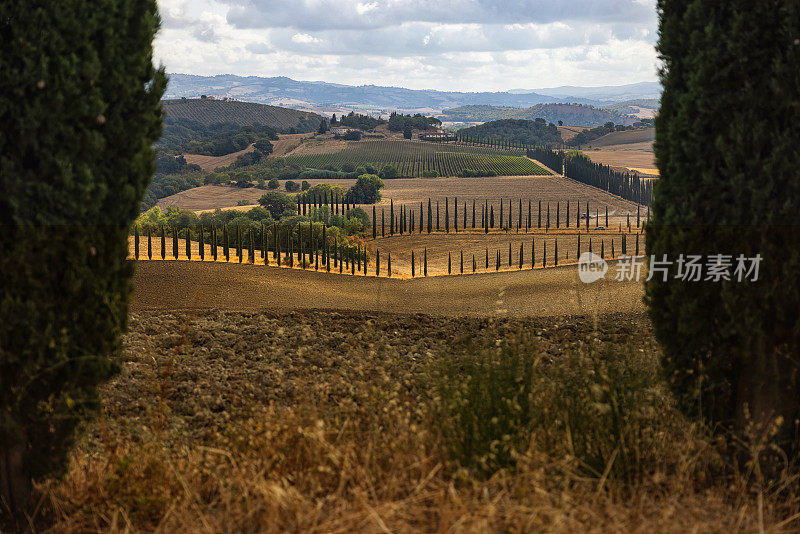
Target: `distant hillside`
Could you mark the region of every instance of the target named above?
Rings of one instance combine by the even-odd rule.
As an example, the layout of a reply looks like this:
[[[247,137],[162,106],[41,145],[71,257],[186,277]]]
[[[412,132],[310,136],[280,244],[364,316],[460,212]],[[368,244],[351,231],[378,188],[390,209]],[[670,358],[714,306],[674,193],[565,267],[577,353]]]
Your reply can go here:
[[[527,108],[502,107],[481,105],[465,106],[449,109],[445,109],[439,117],[444,121],[453,122],[484,122],[502,119],[518,119],[533,120],[541,118],[548,122],[557,123],[561,120],[565,125],[584,126],[599,126],[609,122],[626,125],[633,124],[637,119],[631,116],[618,113],[614,111],[581,104],[541,104]]]
[[[168,118],[194,121],[204,126],[220,123],[233,124],[240,126],[266,126],[282,133],[301,133],[313,131],[318,127],[322,117],[313,113],[273,106],[246,102],[201,98],[199,99],[183,99],[163,101],[163,107]]]
[[[638,116],[644,118],[653,118],[657,113],[660,107],[660,100],[656,99],[635,99],[604,106],[601,108],[622,114]]]
[[[613,132],[602,136],[591,141],[592,147],[600,147],[649,142],[652,143],[655,139],[655,128],[648,128],[644,129]]]
[[[459,136],[476,139],[485,139],[531,145],[551,145],[561,142],[561,136],[557,127],[552,123],[548,123],[542,119],[534,120],[502,119],[459,130]]]
[[[567,86],[533,89],[529,91],[525,90],[517,90],[511,92],[520,93],[535,92],[541,95],[562,98],[583,98],[605,103],[622,102],[637,99],[660,99],[662,88],[660,82],[641,82],[637,83],[615,86],[585,87]],[[570,101],[580,102],[578,99]]]

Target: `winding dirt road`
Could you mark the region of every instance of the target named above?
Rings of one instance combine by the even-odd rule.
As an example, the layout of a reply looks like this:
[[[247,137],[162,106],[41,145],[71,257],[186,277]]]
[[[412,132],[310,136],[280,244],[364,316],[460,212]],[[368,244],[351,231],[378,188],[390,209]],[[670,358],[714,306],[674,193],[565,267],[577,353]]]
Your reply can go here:
[[[138,261],[134,281],[135,289],[131,311],[197,309],[216,309],[241,311],[317,309],[410,313],[451,316],[511,317],[581,315],[644,311],[642,283],[606,280],[587,285],[579,280],[576,266],[500,273],[434,277],[405,280],[333,274],[320,272],[284,269],[259,265],[177,261]],[[609,277],[613,277],[614,267],[609,270]]]

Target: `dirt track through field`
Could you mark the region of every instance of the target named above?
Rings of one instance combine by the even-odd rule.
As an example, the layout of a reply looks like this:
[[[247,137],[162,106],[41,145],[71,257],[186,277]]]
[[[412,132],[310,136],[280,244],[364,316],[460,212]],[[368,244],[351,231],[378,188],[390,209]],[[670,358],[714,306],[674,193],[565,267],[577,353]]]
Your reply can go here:
[[[408,280],[343,275],[252,265],[175,261],[139,261],[136,267],[132,311],[194,309],[217,309],[242,311],[271,310],[322,309],[426,314],[450,316],[500,317],[551,316],[643,311],[641,282],[602,281],[587,285],[579,280],[576,266],[540,270],[427,278]]]

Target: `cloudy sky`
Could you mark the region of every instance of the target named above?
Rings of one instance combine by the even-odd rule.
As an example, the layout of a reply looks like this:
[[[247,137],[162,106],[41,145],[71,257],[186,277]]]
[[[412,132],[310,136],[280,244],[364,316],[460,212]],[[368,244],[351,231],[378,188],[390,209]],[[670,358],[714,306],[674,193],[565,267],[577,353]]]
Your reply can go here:
[[[368,84],[466,91],[527,89],[565,85],[613,85],[656,80],[657,59],[654,51],[657,23],[654,0],[201,0],[159,0],[163,26],[156,42],[156,60],[165,63],[168,72],[204,75],[227,74],[289,77],[301,80],[317,80],[355,85]]]

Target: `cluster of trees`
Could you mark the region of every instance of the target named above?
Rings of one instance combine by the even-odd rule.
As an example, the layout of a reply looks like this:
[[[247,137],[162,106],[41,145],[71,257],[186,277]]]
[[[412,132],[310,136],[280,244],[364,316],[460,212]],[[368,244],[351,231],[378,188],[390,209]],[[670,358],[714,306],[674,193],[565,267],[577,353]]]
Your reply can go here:
[[[337,126],[355,128],[362,130],[371,130],[387,121],[366,115],[358,114],[352,111],[349,114],[340,116],[342,118],[337,119],[335,114],[332,116],[330,124],[332,126]]]
[[[555,172],[561,172],[562,168],[566,171],[566,176],[581,182],[609,192],[625,199],[645,205],[649,205],[653,196],[653,180],[641,178],[637,173],[622,173],[614,171],[610,166],[592,162],[586,155],[578,151],[572,151],[568,153],[554,151],[546,147],[537,147],[527,150],[527,157],[541,162]]]
[[[462,129],[458,131],[458,138],[492,140],[501,143],[516,145],[552,146],[562,142],[560,133],[553,123],[547,123],[544,119],[538,118],[534,120],[508,119],[496,120],[480,125]]]
[[[392,111],[388,123],[388,128],[392,131],[405,131],[409,129],[424,130],[441,127],[442,121],[434,117],[428,117],[421,114],[410,115],[399,114]]]
[[[266,141],[262,145],[262,152],[271,153],[271,146],[268,141],[278,139],[277,133],[274,129],[263,125],[244,126],[230,123],[218,123],[207,125],[188,119],[165,117],[164,132],[156,145],[159,150],[165,153],[183,153],[222,156],[245,149],[252,143],[259,141]]]

